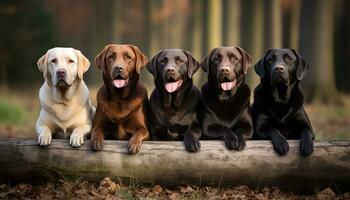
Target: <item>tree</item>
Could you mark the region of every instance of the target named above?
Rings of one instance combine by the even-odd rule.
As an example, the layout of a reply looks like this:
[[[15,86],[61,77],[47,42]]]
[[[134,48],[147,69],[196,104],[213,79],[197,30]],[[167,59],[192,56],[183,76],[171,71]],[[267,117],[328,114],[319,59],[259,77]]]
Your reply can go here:
[[[302,55],[310,65],[310,70],[305,80],[305,87],[307,91],[307,101],[316,101],[326,103],[336,102],[337,98],[337,92],[335,84],[334,67],[333,31],[334,1],[330,0],[320,0],[318,1],[303,1],[302,14],[301,36],[300,46]]]
[[[204,27],[203,18],[204,16],[203,11],[205,7],[206,6],[202,3],[205,1],[201,0],[193,0],[193,21],[192,19],[193,24],[191,24],[192,28],[192,33],[191,42],[191,51],[194,57],[199,60],[199,63],[201,60],[205,52],[203,52],[205,40],[204,42]],[[194,84],[199,87],[206,81],[206,74],[202,70],[198,70],[198,72],[194,75],[193,80],[194,78]]]
[[[265,18],[264,33],[264,40],[265,44],[264,45],[265,49],[274,48],[281,48],[282,46],[282,20],[281,5],[281,1],[279,0],[265,0],[265,7],[264,5],[265,10],[264,14]]]
[[[240,22],[241,14],[241,0],[224,0],[223,3],[224,7],[223,8],[223,15],[224,13],[223,22],[224,26],[223,27],[223,41],[224,45],[229,46],[239,46],[240,42],[240,34],[241,20]]]
[[[208,0],[208,22],[207,31],[208,35],[207,36],[207,40],[208,44],[207,49],[209,51],[214,48],[222,45],[222,9],[222,0]]]
[[[263,56],[264,52],[263,47],[264,43],[264,2],[260,0],[244,0],[242,3],[243,11],[241,19],[242,28],[241,33],[241,44],[244,49],[252,56],[253,60],[253,65]],[[259,82],[259,76],[255,73],[254,69],[249,69],[247,76],[247,82],[251,89],[254,89]]]

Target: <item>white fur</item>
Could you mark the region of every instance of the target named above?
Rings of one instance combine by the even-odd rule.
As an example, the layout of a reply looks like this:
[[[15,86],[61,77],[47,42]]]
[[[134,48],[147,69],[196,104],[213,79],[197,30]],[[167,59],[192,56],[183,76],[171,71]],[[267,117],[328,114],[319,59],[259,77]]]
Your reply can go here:
[[[70,144],[74,147],[80,147],[84,142],[84,136],[90,133],[93,118],[95,110],[90,101],[89,95],[89,91],[85,83],[78,76],[79,66],[84,68],[83,72],[86,72],[90,64],[88,60],[77,50],[70,48],[52,48],[38,61],[38,66],[44,75],[45,81],[39,92],[39,96],[41,107],[40,113],[36,125],[36,129],[38,137],[38,144],[42,146],[50,145],[52,138],[52,134],[61,131],[66,135],[70,135]],[[55,87],[56,81],[56,70],[65,69],[67,73],[66,76],[66,81],[68,85],[71,85],[63,95],[59,89]],[[79,61],[79,55],[84,61],[84,67]],[[48,76],[51,76],[51,83],[48,79]],[[51,62],[54,59],[56,59],[55,63]],[[47,70],[45,75],[44,70]]]

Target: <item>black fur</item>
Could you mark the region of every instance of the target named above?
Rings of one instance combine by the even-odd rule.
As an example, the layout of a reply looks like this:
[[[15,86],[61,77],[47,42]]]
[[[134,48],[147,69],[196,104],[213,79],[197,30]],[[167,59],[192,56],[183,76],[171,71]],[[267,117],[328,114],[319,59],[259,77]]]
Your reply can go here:
[[[313,144],[314,134],[308,117],[303,107],[303,101],[304,97],[301,89],[299,83],[305,75],[309,67],[298,53],[292,49],[272,49],[267,51],[265,55],[255,66],[256,73],[261,77],[261,81],[254,91],[254,102],[252,106],[252,116],[254,127],[254,139],[269,139],[271,140],[275,150],[278,154],[283,155],[287,153],[289,149],[287,139],[300,139],[300,150],[302,155],[307,156],[313,152]]]

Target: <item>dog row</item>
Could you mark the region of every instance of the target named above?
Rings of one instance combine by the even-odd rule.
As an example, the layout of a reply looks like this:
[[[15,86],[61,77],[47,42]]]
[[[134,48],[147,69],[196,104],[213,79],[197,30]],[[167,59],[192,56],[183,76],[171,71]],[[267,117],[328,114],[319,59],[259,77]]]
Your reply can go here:
[[[287,139],[300,139],[300,153],[305,156],[310,155],[313,151],[314,134],[309,120],[303,106],[303,94],[299,84],[307,72],[309,67],[299,53],[292,49],[270,49],[254,66],[256,72],[260,77],[260,84],[254,89],[254,103],[250,105],[251,92],[245,81],[245,77],[252,64],[252,57],[240,47],[222,47],[211,50],[200,63],[188,51],[177,49],[165,49],[158,52],[149,60],[135,45],[125,45],[109,44],[95,58],[95,63],[102,73],[103,84],[97,94],[97,109],[92,105],[89,98],[89,91],[83,80],[84,73],[88,70],[90,62],[81,52],[72,48],[53,48],[40,58],[37,64],[45,80],[39,92],[41,108],[36,127],[40,146],[50,145],[53,133],[56,138],[70,138],[70,144],[74,147],[79,147],[91,131],[91,146],[93,150],[101,150],[105,139],[128,140],[128,152],[131,154],[138,153],[144,140],[183,140],[187,150],[193,153],[200,150],[200,139],[222,139],[228,149],[240,150],[245,148],[247,139],[270,139],[276,152],[283,156],[289,149]],[[155,87],[149,99],[146,89],[139,80],[140,72],[144,65],[153,76]],[[192,77],[200,67],[207,73],[207,80],[200,90],[193,85]]]

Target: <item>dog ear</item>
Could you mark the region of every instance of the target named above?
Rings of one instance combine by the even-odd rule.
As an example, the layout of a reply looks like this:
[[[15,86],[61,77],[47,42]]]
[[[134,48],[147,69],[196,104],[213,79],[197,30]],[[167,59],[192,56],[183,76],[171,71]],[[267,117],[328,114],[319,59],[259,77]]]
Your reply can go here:
[[[263,78],[265,74],[264,63],[264,58],[262,58],[255,64],[254,68],[256,73],[262,78]]]
[[[209,70],[210,60],[212,53],[218,48],[215,48],[213,49],[204,57],[200,63],[200,66],[204,72],[208,72]]]
[[[301,56],[295,49],[290,49],[295,55],[296,56],[298,61],[296,73],[296,76],[298,80],[302,80],[304,78],[308,71],[310,67]]]
[[[271,49],[269,49],[261,59],[255,64],[254,68],[256,73],[262,78],[265,76],[265,65],[264,67],[265,62],[265,58],[271,51]]]
[[[78,59],[78,78],[82,80],[83,78],[83,74],[89,69],[90,63],[88,59],[80,52],[82,51],[76,50],[74,48],[74,51]]]
[[[46,78],[48,73],[48,65],[47,67],[48,61],[47,63],[48,55],[48,50],[47,53],[45,53],[42,57],[38,59],[37,64],[37,66],[39,70],[43,75],[44,78]]]
[[[163,51],[158,51],[156,54],[146,65],[147,70],[154,76],[155,79],[157,75],[157,69],[156,71],[157,67],[158,61],[157,61],[159,56],[162,52]]]
[[[191,53],[185,50],[184,51],[184,52],[188,59],[188,77],[191,78],[192,78],[193,74],[198,70],[200,66],[199,62],[195,59]]]
[[[106,64],[105,59],[106,61],[106,54],[108,50],[111,45],[106,45],[101,52],[98,53],[94,60],[96,66],[100,69],[104,68]]]
[[[237,46],[238,47],[235,47],[240,53],[242,57],[242,62],[243,70],[244,74],[246,74],[248,70],[252,65],[252,59],[250,55],[243,49],[242,48]]]
[[[147,57],[143,54],[137,46],[133,45],[127,45],[134,51],[135,57],[136,55],[135,60],[135,64],[136,72],[139,74],[141,70],[141,68],[145,66],[146,65],[148,61]]]

